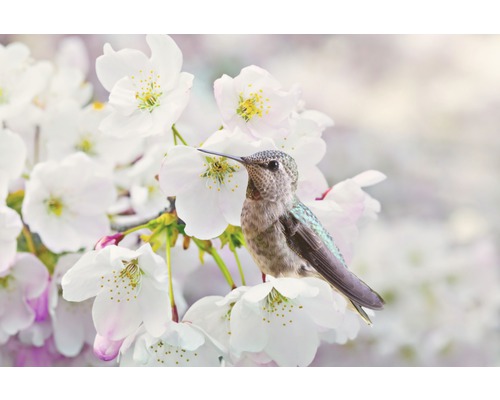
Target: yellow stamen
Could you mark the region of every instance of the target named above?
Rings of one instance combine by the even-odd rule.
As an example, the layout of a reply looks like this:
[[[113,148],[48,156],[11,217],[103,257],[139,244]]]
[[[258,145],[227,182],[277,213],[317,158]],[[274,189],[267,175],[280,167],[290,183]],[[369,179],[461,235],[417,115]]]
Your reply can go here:
[[[6,90],[1,87],[0,88],[0,104],[6,104],[8,102]]]
[[[95,149],[94,148],[94,144],[92,140],[91,134],[86,134],[81,137],[79,142],[74,146],[77,151],[81,151],[89,155],[96,155]]]
[[[125,268],[119,273],[119,277],[123,279],[128,278],[130,282],[130,285],[134,290],[140,282],[142,277],[142,272],[138,265],[138,259],[132,259],[134,260],[127,261],[123,260],[122,262]]]
[[[212,157],[206,156],[207,165],[207,169],[204,173],[200,175],[203,178],[207,178],[209,179],[220,188],[220,185],[223,185],[227,183],[230,183],[233,177],[233,173],[237,171],[240,167],[238,165],[230,164],[229,163],[226,157]],[[213,188],[210,184],[209,189]]]
[[[98,101],[94,101],[92,104],[93,109],[96,110],[102,110],[104,107],[104,103]]]
[[[261,118],[263,116],[264,108],[264,103],[269,102],[269,98],[263,99],[261,92],[260,90],[258,94],[254,92],[250,93],[248,98],[244,98],[243,93],[239,93],[239,100],[238,107],[236,113],[242,117],[248,123],[253,117],[257,116]],[[268,108],[271,106],[267,106]]]
[[[159,84],[156,80],[160,78],[160,75],[156,75],[154,78],[154,70],[151,70],[149,76],[144,78],[139,81],[140,88],[136,92],[135,97],[138,101],[138,108],[142,110],[146,110],[151,112],[161,104],[159,100],[163,93]],[[142,69],[140,73],[142,76]]]
[[[45,201],[48,211],[53,214],[57,216],[61,216],[64,208],[64,204],[63,204],[61,199],[57,197],[50,197],[49,199]]]

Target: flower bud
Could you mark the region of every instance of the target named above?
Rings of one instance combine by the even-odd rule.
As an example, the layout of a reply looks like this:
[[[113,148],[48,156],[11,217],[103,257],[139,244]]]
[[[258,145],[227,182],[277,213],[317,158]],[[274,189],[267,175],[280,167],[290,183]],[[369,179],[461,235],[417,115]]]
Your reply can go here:
[[[104,361],[110,361],[114,359],[118,356],[119,352],[124,339],[116,341],[111,340],[98,334],[97,334],[95,338],[94,345],[94,354],[100,359]]]
[[[122,233],[117,233],[115,234],[102,237],[96,244],[94,247],[95,250],[100,250],[108,246],[113,245],[118,245],[120,241],[126,236]]]

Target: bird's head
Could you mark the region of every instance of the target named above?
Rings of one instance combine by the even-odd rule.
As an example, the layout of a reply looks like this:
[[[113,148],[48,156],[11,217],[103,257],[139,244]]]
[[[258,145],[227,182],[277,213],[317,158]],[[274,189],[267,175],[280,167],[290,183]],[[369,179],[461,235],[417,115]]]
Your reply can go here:
[[[245,157],[241,157],[219,153],[203,149],[197,149],[206,153],[228,158],[239,162],[246,168],[249,176],[249,180],[247,190],[247,197],[256,200],[265,200],[274,202],[283,200],[286,201],[292,198],[297,188],[298,174],[297,166],[295,160],[289,155],[283,152],[275,150],[269,150],[261,151]]]

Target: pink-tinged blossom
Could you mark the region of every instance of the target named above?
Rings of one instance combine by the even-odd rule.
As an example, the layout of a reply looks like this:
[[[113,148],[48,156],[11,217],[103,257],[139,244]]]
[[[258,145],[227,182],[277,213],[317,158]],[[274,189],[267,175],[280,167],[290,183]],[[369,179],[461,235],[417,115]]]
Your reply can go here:
[[[352,258],[353,252],[353,245],[358,236],[358,227],[367,219],[375,219],[380,211],[380,203],[365,192],[363,188],[376,184],[382,181],[386,178],[381,172],[370,170],[362,173],[350,179],[345,180],[336,184],[315,201],[306,201],[305,203],[317,216],[326,229],[330,232],[337,246],[343,255],[346,262],[349,264]]]
[[[105,236],[100,239],[99,240],[94,247],[94,250],[100,250],[108,246],[114,245],[118,245],[125,236],[122,233],[118,232],[118,233],[111,235]]]
[[[11,339],[7,345],[8,350],[13,354],[13,366],[18,367],[48,367],[64,365],[68,359],[59,353],[58,353],[53,341],[49,338],[42,346],[35,346],[23,343],[15,339]]]
[[[118,341],[133,333],[143,324],[146,330],[157,337],[163,333],[165,324],[171,318],[168,294],[167,271],[164,259],[153,252],[149,244],[145,244],[136,251],[116,246],[108,246],[101,250],[85,253],[81,258],[62,278],[63,297],[68,301],[80,302],[95,297],[92,309],[92,316],[98,335],[114,341]]]
[[[16,240],[22,229],[22,222],[18,213],[12,209],[8,207],[0,205],[0,275],[8,269],[16,254],[17,248],[17,240]]]
[[[93,349],[94,349],[94,354],[101,360],[106,361],[110,361],[115,359],[118,355],[121,347],[125,339],[116,340],[118,341],[111,340],[98,334],[97,334],[95,338]]]
[[[72,302],[65,300],[62,296],[61,280],[64,275],[80,258],[81,254],[66,254],[60,257],[55,267],[50,286],[49,305],[54,343],[58,352],[68,357],[73,357],[78,355],[86,345],[92,345],[96,333],[92,319],[92,305],[93,301],[91,299],[80,302]]]
[[[47,270],[40,260],[30,253],[18,253],[15,258],[10,268],[3,273],[0,277],[0,343],[5,342],[9,337],[30,326],[35,320],[36,314],[28,303],[31,300],[36,299],[42,295],[46,289],[49,283],[49,275]]]

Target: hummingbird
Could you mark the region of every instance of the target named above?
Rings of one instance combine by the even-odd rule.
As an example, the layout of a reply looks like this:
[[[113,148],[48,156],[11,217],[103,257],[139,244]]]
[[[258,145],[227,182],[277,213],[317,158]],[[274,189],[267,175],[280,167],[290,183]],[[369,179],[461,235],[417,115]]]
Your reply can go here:
[[[384,301],[381,296],[349,270],[343,257],[331,236],[311,210],[300,201],[296,195],[298,176],[298,170],[295,160],[285,152],[274,150],[261,151],[249,156],[241,157],[216,152],[204,149],[198,149],[199,151],[230,159],[240,163],[246,168],[249,178],[241,216],[241,227],[249,252],[263,274],[275,277],[316,277],[327,281],[332,287],[345,296],[355,310],[367,324],[371,326],[371,321],[363,308],[378,310],[383,309]]]

